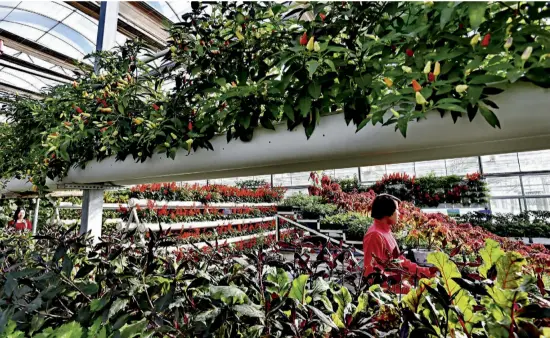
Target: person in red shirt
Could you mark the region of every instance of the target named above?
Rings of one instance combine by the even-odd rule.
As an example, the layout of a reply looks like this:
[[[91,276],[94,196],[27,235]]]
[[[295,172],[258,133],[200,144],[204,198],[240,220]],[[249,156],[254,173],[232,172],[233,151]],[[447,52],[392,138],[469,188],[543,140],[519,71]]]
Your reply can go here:
[[[26,214],[24,209],[20,207],[18,207],[15,212],[13,220],[8,223],[9,226],[13,227],[17,230],[27,230],[32,231],[32,224],[28,219],[24,219]]]
[[[385,194],[380,194],[374,200],[372,206],[371,216],[374,220],[373,224],[369,227],[363,239],[364,261],[364,278],[374,272],[375,260],[372,255],[377,257],[381,262],[385,262],[395,259],[399,260],[402,269],[407,271],[407,273],[418,278],[429,277],[434,276],[429,268],[419,266],[408,260],[400,254],[397,242],[392,234],[391,229],[392,225],[396,224],[399,218],[399,210],[398,205],[400,200],[391,195]],[[410,284],[405,280],[402,285],[396,285],[390,289],[397,293],[407,293],[410,288]]]

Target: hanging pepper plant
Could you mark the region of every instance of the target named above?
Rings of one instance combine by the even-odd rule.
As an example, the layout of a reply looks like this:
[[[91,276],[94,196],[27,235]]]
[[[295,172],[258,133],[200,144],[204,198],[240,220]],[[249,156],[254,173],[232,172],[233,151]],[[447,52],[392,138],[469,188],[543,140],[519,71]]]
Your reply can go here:
[[[290,130],[302,125],[308,138],[324,115],[338,113],[360,130],[368,124],[391,126],[406,136],[409,123],[434,116],[427,113],[436,110],[442,115],[450,114],[455,122],[459,118],[484,118],[492,127],[500,127],[492,95],[501,93],[506,84],[524,81],[546,88],[550,87],[550,31],[547,26],[550,13],[548,2],[517,3],[509,2],[343,2],[313,3],[224,2],[205,5],[193,3],[191,12],[183,15],[181,21],[170,28],[169,50],[161,67],[156,68],[137,60],[143,52],[141,44],[133,42],[114,51],[94,54],[100,73],[96,76],[88,70],[72,85],[55,87],[46,92],[46,100],[17,99],[4,108],[11,124],[0,129],[3,162],[0,169],[4,178],[32,176],[37,187],[44,187],[45,177],[62,178],[72,165],[83,165],[93,159],[101,160],[110,155],[122,160],[131,155],[134,160],[144,161],[156,152],[163,152],[173,159],[180,148],[195,152],[198,148],[213,149],[210,139],[224,132],[229,139],[251,140],[256,127],[273,129],[277,123],[285,122]]]

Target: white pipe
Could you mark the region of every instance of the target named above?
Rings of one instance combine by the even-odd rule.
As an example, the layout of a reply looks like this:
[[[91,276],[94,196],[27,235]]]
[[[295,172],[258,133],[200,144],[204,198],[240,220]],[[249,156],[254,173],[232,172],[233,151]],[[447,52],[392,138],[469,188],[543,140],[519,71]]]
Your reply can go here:
[[[34,212],[33,222],[33,226],[32,230],[33,236],[37,234],[38,217],[39,213],[40,202],[40,198],[37,198]]]
[[[547,149],[550,142],[550,119],[547,114],[550,103],[549,90],[525,84],[513,86],[492,100],[501,107],[496,113],[503,129],[492,128],[479,113],[471,124],[465,115],[454,124],[450,114],[441,119],[438,112],[430,112],[428,119],[410,123],[406,138],[402,137],[394,128],[368,125],[356,134],[356,127],[352,125],[346,126],[343,116],[337,115],[323,117],[311,138],[307,140],[302,127],[289,132],[284,125],[278,125],[276,131],[257,129],[251,142],[235,141],[227,144],[225,135],[216,137],[211,141],[216,151],[199,150],[188,155],[183,149],[177,153],[175,161],[159,153],[142,163],[136,163],[132,160],[120,161],[110,158],[100,162],[89,163],[85,169],[72,169],[66,178],[67,182],[88,183],[107,181],[120,185],[159,181],[178,181],[255,175],[382,164],[522,151]]]
[[[428,112],[428,119],[410,123],[405,139],[394,128],[368,125],[358,132],[353,125],[346,126],[343,115],[324,116],[308,141],[301,126],[293,131],[287,131],[285,125],[278,125],[275,131],[261,129],[255,130],[253,140],[249,142],[234,141],[227,145],[225,135],[210,140],[216,151],[199,150],[188,155],[183,149],[177,153],[175,161],[159,153],[142,163],[135,163],[131,158],[120,162],[111,157],[101,162],[90,162],[85,169],[71,169],[63,182],[79,184],[109,182],[118,185],[130,185],[140,183],[194,180],[306,171],[333,168],[342,168],[472,156],[548,149],[550,142],[550,119],[548,113],[550,102],[549,90],[529,84],[515,84],[499,95],[491,98],[501,108],[495,111],[503,129],[493,129],[479,113],[471,124],[465,115],[454,124],[449,113],[441,119],[438,112]],[[9,183],[8,190],[19,191],[16,185]],[[48,181],[49,186],[56,190],[56,182]]]
[[[195,229],[210,228],[230,225],[234,226],[267,222],[275,220],[274,216],[270,217],[265,217],[245,219],[227,219],[215,221],[191,222],[167,223],[161,223],[161,225],[157,223],[142,223],[138,225],[135,223],[131,223],[129,227],[130,230],[138,227],[144,230],[159,231],[162,226],[162,231],[171,230],[178,230]]]

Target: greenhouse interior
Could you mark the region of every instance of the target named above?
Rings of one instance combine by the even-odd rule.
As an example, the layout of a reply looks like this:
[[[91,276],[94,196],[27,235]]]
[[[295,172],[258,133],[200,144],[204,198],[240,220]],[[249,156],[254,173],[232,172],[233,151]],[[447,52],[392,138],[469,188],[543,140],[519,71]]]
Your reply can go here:
[[[219,1],[1,1],[0,12],[0,337],[85,337],[357,337],[550,338],[550,2],[336,1],[315,2]]]

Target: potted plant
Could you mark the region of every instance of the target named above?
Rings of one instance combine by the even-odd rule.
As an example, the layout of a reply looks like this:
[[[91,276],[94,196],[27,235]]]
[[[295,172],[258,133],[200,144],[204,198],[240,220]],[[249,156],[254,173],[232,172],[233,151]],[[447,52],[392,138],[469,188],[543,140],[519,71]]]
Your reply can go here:
[[[311,205],[323,203],[321,197],[317,196],[312,196],[300,193],[292,195],[286,198],[278,205],[277,210],[280,211],[300,211],[304,208]]]
[[[427,266],[427,258],[430,253],[434,252],[437,245],[441,245],[447,236],[448,228],[438,220],[433,218],[425,222],[422,221],[415,224],[406,238],[406,242],[415,248],[412,249],[416,262],[420,265]]]
[[[333,204],[311,204],[303,207],[301,213],[302,219],[311,220],[317,220],[322,217],[331,215],[336,214],[337,206]]]

